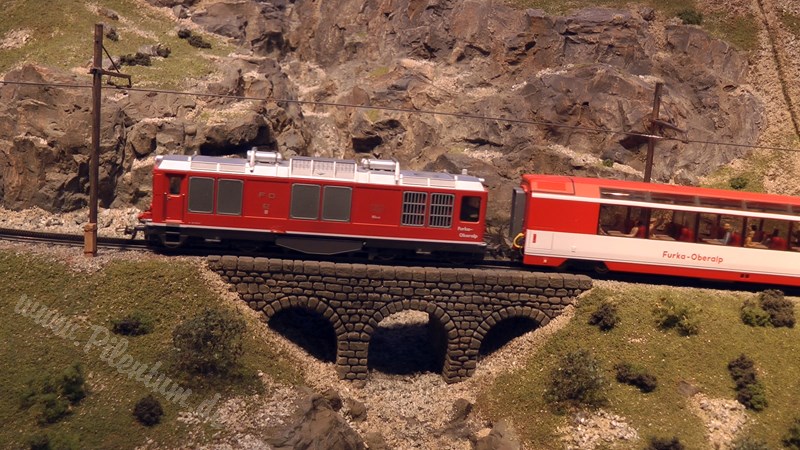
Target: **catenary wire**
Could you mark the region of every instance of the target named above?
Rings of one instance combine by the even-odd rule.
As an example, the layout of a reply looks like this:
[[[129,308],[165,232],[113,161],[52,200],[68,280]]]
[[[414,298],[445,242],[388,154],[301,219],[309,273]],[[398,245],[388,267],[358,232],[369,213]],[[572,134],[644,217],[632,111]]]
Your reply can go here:
[[[357,108],[416,114],[436,115],[468,119],[491,121],[569,129],[597,133],[624,135],[666,141],[712,145],[791,152],[800,152],[800,149],[775,146],[756,145],[662,136],[635,132],[562,124],[552,122],[509,118],[462,113],[431,110],[392,107],[306,100],[254,97],[226,94],[219,94],[161,89],[128,87],[111,84],[110,87],[116,90],[163,94],[219,98],[239,100],[270,101],[277,103],[290,103],[304,105],[325,106],[343,108]],[[56,83],[16,81],[0,80],[0,84],[47,87],[85,89],[92,89],[92,84]]]

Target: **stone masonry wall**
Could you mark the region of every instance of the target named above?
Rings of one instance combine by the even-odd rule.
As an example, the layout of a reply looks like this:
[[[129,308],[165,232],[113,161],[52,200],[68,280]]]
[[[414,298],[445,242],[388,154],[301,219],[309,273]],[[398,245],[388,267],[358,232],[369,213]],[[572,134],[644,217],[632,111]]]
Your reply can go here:
[[[490,329],[503,320],[516,317],[530,318],[542,327],[554,318],[582,292],[591,288],[592,280],[582,275],[531,272],[524,270],[494,270],[391,266],[229,256],[208,256],[208,266],[223,277],[250,307],[263,313],[266,321],[282,310],[290,308],[301,308],[314,311],[329,321],[335,332],[337,340],[337,372],[342,379],[365,380],[368,375],[368,352],[370,340],[382,319],[400,311],[411,310],[427,312],[431,321],[437,321],[446,336],[443,376],[447,382],[461,381],[474,373],[481,344]]]

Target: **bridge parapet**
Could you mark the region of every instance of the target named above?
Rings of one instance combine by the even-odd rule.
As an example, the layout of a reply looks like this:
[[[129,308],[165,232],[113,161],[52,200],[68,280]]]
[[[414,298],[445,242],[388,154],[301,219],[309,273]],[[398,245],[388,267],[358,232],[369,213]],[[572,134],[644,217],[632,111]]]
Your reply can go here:
[[[337,339],[336,373],[343,379],[364,380],[368,377],[368,353],[370,340],[382,319],[402,311],[413,310],[427,313],[432,324],[439,326],[444,354],[443,377],[448,383],[460,381],[474,374],[482,341],[491,329],[504,320],[518,317],[531,319],[541,327],[556,317],[582,292],[592,288],[592,279],[582,275],[531,272],[523,270],[499,271],[494,270],[391,266],[229,256],[208,256],[208,267],[220,274],[252,309],[262,312],[266,321],[285,309],[299,308],[317,312],[331,324]]]

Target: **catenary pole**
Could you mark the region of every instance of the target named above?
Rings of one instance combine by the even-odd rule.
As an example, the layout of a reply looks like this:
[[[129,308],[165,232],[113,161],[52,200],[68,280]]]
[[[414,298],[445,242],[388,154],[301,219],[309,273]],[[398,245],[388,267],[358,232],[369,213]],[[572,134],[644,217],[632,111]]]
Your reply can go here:
[[[648,139],[648,149],[646,158],[644,178],[644,182],[650,182],[651,178],[654,155],[656,138],[654,137],[658,126],[657,122],[659,118],[661,98],[663,85],[663,82],[656,82],[653,106],[650,123],[650,136]]]
[[[90,161],[89,176],[90,180],[89,195],[89,221],[84,227],[84,256],[93,257],[97,255],[97,225],[98,203],[99,165],[100,143],[101,110],[102,80],[103,74],[127,79],[129,88],[131,84],[131,75],[121,74],[118,70],[114,72],[104,70],[102,65],[103,45],[103,36],[104,32],[102,24],[95,24],[94,33],[93,62],[90,72],[93,76],[92,89],[92,142],[90,152]],[[111,64],[117,69],[112,59]]]
[[[90,154],[89,175],[90,182],[89,195],[89,219],[84,228],[84,256],[93,257],[97,255],[97,225],[98,203],[99,156],[100,138],[101,91],[102,75],[103,24],[95,24],[94,33],[93,66],[90,72],[93,76],[92,91],[92,145]]]

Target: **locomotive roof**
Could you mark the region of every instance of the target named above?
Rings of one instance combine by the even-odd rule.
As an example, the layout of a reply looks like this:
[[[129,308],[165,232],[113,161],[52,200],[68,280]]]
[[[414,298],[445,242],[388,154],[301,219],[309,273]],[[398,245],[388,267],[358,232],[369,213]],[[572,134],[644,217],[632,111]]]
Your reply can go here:
[[[429,187],[473,191],[485,191],[483,179],[465,174],[404,170],[400,170],[398,162],[383,160],[363,160],[361,165],[354,160],[314,157],[294,157],[287,160],[276,159],[270,162],[262,162],[252,159],[217,157],[210,156],[163,155],[156,157],[156,168],[165,171],[193,173],[212,173],[238,175],[253,177],[272,177],[298,179],[334,180],[368,184]]]

